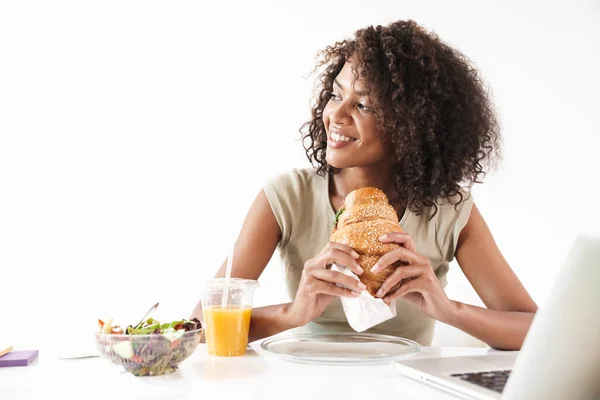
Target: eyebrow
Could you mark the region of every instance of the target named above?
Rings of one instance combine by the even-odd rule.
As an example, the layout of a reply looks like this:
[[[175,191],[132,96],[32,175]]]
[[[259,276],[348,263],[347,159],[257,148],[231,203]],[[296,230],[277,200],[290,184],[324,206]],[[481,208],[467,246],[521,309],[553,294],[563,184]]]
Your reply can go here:
[[[355,91],[355,93],[359,96],[368,96],[369,93],[366,91]],[[336,78],[334,81],[334,84],[338,86],[340,88],[344,88]]]

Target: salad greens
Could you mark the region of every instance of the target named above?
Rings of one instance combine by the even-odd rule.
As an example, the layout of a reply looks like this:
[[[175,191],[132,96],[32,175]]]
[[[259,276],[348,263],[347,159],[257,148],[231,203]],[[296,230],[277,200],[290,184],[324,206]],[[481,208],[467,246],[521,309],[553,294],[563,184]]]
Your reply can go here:
[[[335,216],[335,218],[334,227],[337,228],[339,218],[344,211],[345,211],[345,207],[341,207],[337,212]]]
[[[202,327],[202,323],[197,318],[193,318],[190,320],[183,319],[174,321],[167,323],[161,323],[157,320],[153,318],[149,318],[135,326],[129,325],[124,331],[119,325],[113,325],[112,319],[105,323],[104,321],[98,319],[100,333],[107,334],[145,335],[152,334],[164,334],[175,333],[179,331],[184,332],[200,329]]]

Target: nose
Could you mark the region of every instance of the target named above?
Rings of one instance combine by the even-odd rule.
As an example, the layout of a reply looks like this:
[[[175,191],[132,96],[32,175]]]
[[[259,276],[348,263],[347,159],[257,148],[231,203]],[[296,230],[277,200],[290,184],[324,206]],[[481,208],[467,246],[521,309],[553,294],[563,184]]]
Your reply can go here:
[[[339,125],[347,124],[350,118],[350,117],[347,111],[344,103],[342,103],[337,105],[330,111],[329,116],[330,122]]]

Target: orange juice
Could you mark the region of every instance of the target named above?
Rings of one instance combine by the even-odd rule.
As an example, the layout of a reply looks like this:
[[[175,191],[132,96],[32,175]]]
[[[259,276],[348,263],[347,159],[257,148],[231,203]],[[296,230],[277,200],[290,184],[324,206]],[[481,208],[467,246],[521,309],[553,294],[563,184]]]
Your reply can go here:
[[[248,342],[248,338],[251,313],[251,308],[233,305],[229,305],[225,307],[218,305],[207,307],[203,309],[204,319],[206,326],[205,334],[209,354],[216,356],[237,356],[245,354]]]

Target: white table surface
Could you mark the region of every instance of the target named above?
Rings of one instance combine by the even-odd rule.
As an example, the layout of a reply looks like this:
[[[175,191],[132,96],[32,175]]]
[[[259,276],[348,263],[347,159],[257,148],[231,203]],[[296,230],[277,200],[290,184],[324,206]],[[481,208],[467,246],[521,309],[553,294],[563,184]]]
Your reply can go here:
[[[100,399],[107,400],[130,399],[148,400],[163,399],[207,399],[207,395],[215,399],[331,399],[367,399],[388,400],[411,399],[451,399],[455,397],[399,375],[394,364],[370,366],[326,366],[301,364],[284,361],[264,352],[258,342],[254,342],[245,356],[225,358],[207,356],[206,344],[200,344],[195,353],[181,364],[179,370],[171,374],[153,377],[135,377],[102,358],[60,360],[50,352],[40,351],[39,358],[27,367],[0,368],[0,400],[62,399]],[[426,347],[416,357],[441,357],[484,354],[491,350],[486,348]]]

